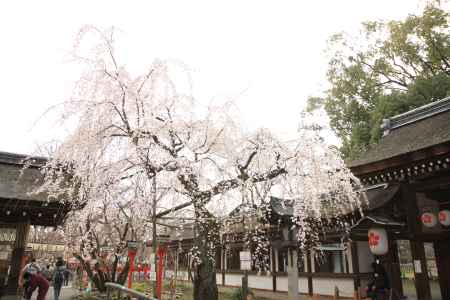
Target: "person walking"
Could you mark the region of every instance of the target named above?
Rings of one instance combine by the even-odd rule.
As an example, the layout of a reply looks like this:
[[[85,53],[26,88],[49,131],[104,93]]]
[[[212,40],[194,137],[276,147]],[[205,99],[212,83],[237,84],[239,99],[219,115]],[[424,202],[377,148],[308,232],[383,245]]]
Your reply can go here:
[[[56,263],[56,268],[55,268],[52,281],[53,281],[54,296],[54,300],[59,300],[59,298],[62,286],[64,282],[64,274],[66,269],[62,260],[58,260]]]
[[[70,269],[66,267],[64,271],[64,286],[68,286],[69,280],[71,276],[71,271]]]
[[[21,271],[19,277],[19,285],[21,288],[22,286],[25,291],[29,288],[29,282],[24,281],[24,275],[25,273],[34,274],[39,274],[40,272],[40,268],[38,264],[37,263],[35,258],[30,258],[30,260],[24,267]]]
[[[52,270],[50,269],[50,265],[47,265],[45,269],[42,271],[42,275],[50,282],[51,281],[53,277]]]
[[[372,279],[369,283],[367,289],[367,295],[370,299],[375,300],[387,300],[391,286],[390,285],[390,281],[387,273],[384,268],[378,260],[372,263],[373,272],[372,275]]]
[[[25,287],[24,296],[25,299],[30,300],[34,291],[38,288],[38,291],[37,300],[45,300],[45,298],[49,288],[49,282],[40,274],[33,274],[28,272],[24,272],[23,279],[25,283],[24,286]]]

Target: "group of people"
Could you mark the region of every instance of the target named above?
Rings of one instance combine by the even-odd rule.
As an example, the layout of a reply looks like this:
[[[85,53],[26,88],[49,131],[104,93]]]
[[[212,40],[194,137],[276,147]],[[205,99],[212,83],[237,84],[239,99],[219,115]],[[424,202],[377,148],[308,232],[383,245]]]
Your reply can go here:
[[[66,267],[62,258],[58,258],[53,268],[48,264],[45,269],[41,269],[34,258],[23,268],[22,272],[20,285],[23,287],[25,299],[29,300],[34,292],[34,291],[38,290],[37,300],[45,300],[46,295],[51,284],[53,285],[54,293],[54,300],[58,300],[61,292],[62,286],[68,285],[70,274],[70,270]]]

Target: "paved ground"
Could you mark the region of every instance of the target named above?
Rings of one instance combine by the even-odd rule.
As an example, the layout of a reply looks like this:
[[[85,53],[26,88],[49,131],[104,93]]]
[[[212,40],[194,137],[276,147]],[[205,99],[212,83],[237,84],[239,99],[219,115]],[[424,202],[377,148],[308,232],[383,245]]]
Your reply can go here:
[[[69,287],[64,287],[62,288],[59,300],[71,300],[73,297],[74,296],[78,294],[78,291],[75,290],[68,286]],[[46,300],[54,300],[54,296],[53,287],[50,287],[50,288],[46,296]],[[32,296],[31,300],[36,300],[37,294],[37,292],[34,292],[33,297]]]

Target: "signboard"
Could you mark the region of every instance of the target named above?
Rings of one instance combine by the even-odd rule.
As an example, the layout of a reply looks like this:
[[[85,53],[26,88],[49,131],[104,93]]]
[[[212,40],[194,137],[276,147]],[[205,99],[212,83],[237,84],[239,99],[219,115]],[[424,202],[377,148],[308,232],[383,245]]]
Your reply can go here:
[[[1,251],[3,252],[0,252],[0,260],[6,260],[8,259],[8,255],[9,253],[5,251]]]
[[[3,242],[14,242],[16,237],[16,230],[11,228],[1,228],[0,231],[0,241]]]
[[[136,241],[127,241],[127,248],[130,250],[137,250],[138,246],[138,242]]]
[[[240,269],[243,270],[251,270],[251,261],[241,261],[240,264]]]
[[[114,250],[114,248],[109,246],[104,246],[100,247],[100,250],[103,252],[113,252]]]
[[[156,281],[156,273],[155,271],[151,271],[150,273],[149,271],[149,280],[152,281]]]
[[[415,273],[418,274],[422,273],[421,266],[421,261],[419,260],[414,260],[414,265]]]
[[[240,269],[243,270],[251,270],[251,255],[250,251],[240,251]]]
[[[165,279],[171,279],[174,275],[174,271],[172,270],[166,270],[165,273]]]

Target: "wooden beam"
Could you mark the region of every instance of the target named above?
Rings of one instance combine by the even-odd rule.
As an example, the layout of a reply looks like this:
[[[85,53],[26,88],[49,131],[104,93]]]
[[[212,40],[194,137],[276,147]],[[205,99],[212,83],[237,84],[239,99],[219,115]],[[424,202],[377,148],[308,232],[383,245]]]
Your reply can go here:
[[[450,244],[450,240],[449,239],[445,240],[439,241],[434,242],[434,246],[436,262],[437,267],[440,286],[441,294],[442,299],[450,299]]]
[[[416,192],[414,186],[405,183],[401,185],[401,201],[403,202],[403,206],[406,208],[407,222],[408,233],[412,237],[421,232],[421,224],[419,221],[419,211],[416,196]]]

